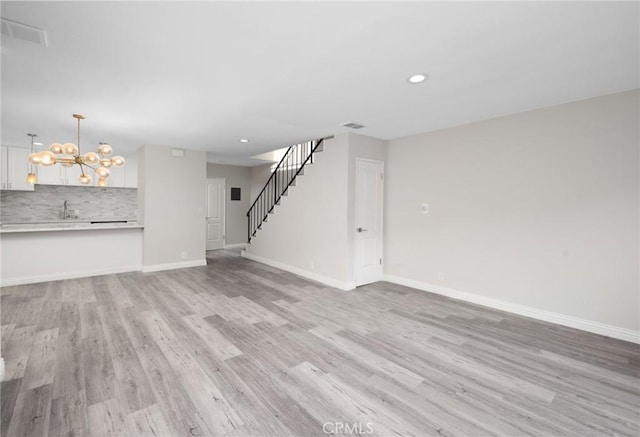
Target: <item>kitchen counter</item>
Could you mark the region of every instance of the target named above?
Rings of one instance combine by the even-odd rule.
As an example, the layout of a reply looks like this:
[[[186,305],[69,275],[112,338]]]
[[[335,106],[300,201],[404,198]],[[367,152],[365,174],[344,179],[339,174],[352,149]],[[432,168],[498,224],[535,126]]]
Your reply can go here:
[[[139,271],[142,267],[142,255],[143,225],[134,221],[123,223],[95,223],[77,222],[61,222],[11,224],[3,223],[0,227],[0,242],[2,246],[0,286],[7,286],[82,277],[134,271]]]
[[[0,225],[0,234],[13,233],[38,232],[73,231],[101,230],[120,229],[142,229],[143,225],[137,222],[115,223],[100,223],[78,222],[75,221],[71,222],[59,222],[37,223],[27,223],[5,224]]]

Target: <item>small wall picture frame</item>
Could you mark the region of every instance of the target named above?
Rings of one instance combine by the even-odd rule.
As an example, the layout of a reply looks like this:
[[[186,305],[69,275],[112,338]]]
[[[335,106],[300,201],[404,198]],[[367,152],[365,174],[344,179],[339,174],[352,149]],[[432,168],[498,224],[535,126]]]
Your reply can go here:
[[[240,201],[241,199],[241,188],[237,187],[232,187],[230,190],[230,200],[233,201]]]

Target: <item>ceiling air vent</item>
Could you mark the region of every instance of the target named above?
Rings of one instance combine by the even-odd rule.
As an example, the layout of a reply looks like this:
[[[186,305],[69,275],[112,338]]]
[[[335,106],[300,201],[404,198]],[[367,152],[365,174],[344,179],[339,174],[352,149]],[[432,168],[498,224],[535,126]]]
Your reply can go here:
[[[24,40],[41,45],[47,46],[47,37],[45,31],[31,26],[13,21],[1,17],[1,33],[9,37]]]
[[[364,125],[357,123],[353,122],[350,122],[343,124],[343,126],[348,128],[355,129],[360,129],[365,127]]]

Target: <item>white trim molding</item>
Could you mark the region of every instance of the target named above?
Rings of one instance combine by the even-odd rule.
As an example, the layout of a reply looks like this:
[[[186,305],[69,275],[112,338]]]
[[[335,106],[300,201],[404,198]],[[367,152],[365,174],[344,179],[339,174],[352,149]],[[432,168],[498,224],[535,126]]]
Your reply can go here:
[[[452,298],[515,314],[586,331],[634,343],[640,344],[640,332],[571,316],[539,309],[479,295],[450,288],[392,275],[384,274],[385,281]]]
[[[157,272],[158,271],[169,270],[185,268],[203,266],[207,265],[206,259],[201,259],[197,260],[187,261],[172,263],[160,264],[144,266],[142,268],[143,273]]]
[[[24,277],[20,277],[8,279],[4,279],[0,282],[0,286],[4,287],[8,286],[21,285],[45,282],[80,278],[98,276],[136,271],[140,271],[143,266],[137,265],[125,266],[114,268],[99,269],[81,272],[68,272]]]
[[[341,290],[347,291],[355,289],[355,282],[345,282],[306,270],[276,261],[251,254],[243,250],[241,256],[250,260],[271,266],[297,275]]]
[[[234,243],[232,244],[226,244],[224,245],[224,249],[236,249],[238,248],[244,250],[246,249],[247,243]]]

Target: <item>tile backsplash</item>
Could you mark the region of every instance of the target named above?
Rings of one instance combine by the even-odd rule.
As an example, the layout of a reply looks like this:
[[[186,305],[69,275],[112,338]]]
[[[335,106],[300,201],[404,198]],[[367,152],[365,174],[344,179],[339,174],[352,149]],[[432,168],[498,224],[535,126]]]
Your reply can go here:
[[[14,191],[4,190],[0,191],[0,223],[21,223],[59,221],[63,218],[63,203],[67,200],[68,210],[72,213],[79,211],[75,219],[79,221],[106,220],[124,220],[135,221],[137,217],[137,188],[92,187],[72,186],[36,185],[33,191]]]

